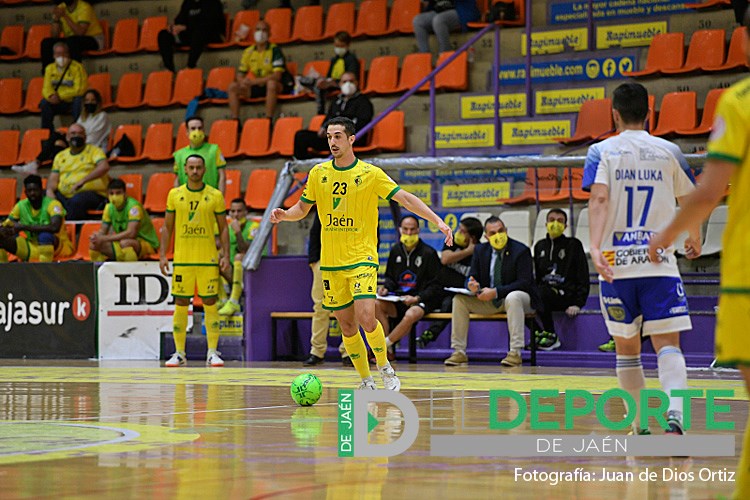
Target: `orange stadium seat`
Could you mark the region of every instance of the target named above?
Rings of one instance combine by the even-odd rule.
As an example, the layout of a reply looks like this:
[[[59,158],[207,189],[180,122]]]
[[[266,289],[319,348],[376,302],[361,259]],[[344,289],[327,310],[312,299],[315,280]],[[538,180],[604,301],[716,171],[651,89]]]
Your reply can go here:
[[[357,152],[366,152],[378,150],[383,151],[405,151],[405,116],[403,111],[393,110],[374,126],[372,133],[370,144],[367,146],[353,148]]]
[[[144,206],[149,212],[158,213],[164,213],[166,209],[167,196],[169,192],[174,186],[176,175],[170,172],[153,173],[149,178],[145,197]]]
[[[730,41],[726,61],[718,67],[716,67],[709,65],[705,65],[701,68],[705,71],[724,71],[747,67],[748,66],[744,48],[744,39],[746,29],[743,27],[734,28]]]
[[[724,63],[725,41],[725,29],[712,29],[710,30],[699,30],[692,33],[688,49],[686,61],[682,67],[672,69],[666,67],[660,71],[665,75],[687,73],[697,71],[709,67],[719,67]]]
[[[211,88],[218,89],[227,92],[229,86],[236,78],[236,68],[232,66],[230,67],[215,67],[210,70],[205,85],[206,89]],[[224,104],[229,100],[225,98],[212,98],[212,99],[203,100],[209,102],[216,104]]]
[[[515,8],[516,18],[512,20],[503,20],[495,21],[495,24],[503,26],[525,26],[525,0],[511,0]],[[511,3],[506,0],[496,0],[489,2],[478,2],[483,19],[490,8],[490,4],[494,5],[496,3]],[[481,21],[477,22],[471,22],[467,23],[469,28],[481,28],[487,26],[489,23]]]
[[[14,176],[7,178],[0,178],[0,216],[6,217],[10,213],[16,202],[17,180]],[[1,134],[6,131],[2,131]]]
[[[269,39],[271,43],[280,44],[284,44],[291,41],[292,14],[292,10],[288,8],[273,8],[266,11],[263,19],[270,25],[270,35]]]
[[[126,195],[133,198],[139,202],[142,202],[143,196],[142,184],[143,182],[143,174],[123,174],[118,177],[126,184]]]
[[[245,120],[240,140],[239,151],[247,156],[254,157],[266,156],[271,154],[268,150],[270,139],[270,120],[267,118],[257,118]]]
[[[677,69],[683,67],[684,53],[684,33],[663,33],[655,35],[649,48],[645,68],[639,71],[625,72],[622,74],[627,77],[636,77],[654,75],[661,72],[665,69]]]
[[[233,45],[246,46],[252,45],[254,42],[253,34],[257,23],[261,17],[259,10],[244,10],[237,13],[234,18],[231,33],[232,37],[234,37],[239,28],[243,24],[249,28],[248,33],[243,39],[232,43]]]
[[[171,104],[187,105],[193,99],[203,93],[203,71],[199,68],[186,68],[179,71],[175,79],[172,99]]]
[[[387,26],[388,17],[386,0],[365,0],[360,3],[357,15],[356,26],[352,36],[355,37],[369,36],[373,37],[382,36],[388,33]]]
[[[84,222],[81,226],[76,252],[68,260],[83,260],[88,261],[90,260],[89,249],[89,240],[91,235],[99,231],[101,227],[101,222]]]
[[[133,144],[135,151],[135,155],[127,157],[125,156],[120,156],[116,157],[117,161],[126,163],[139,161],[143,158],[141,157],[142,149],[142,124],[124,124],[118,126],[113,137],[113,144],[116,144],[121,139],[123,135],[127,135]]]
[[[225,195],[226,207],[228,211],[233,199],[241,198],[241,171],[237,169],[227,169],[225,171],[226,180],[225,187]]]
[[[14,114],[23,111],[23,97],[22,92],[23,80],[20,78],[5,78],[0,80],[0,114]]]
[[[144,20],[141,28],[140,37],[140,41],[138,47],[138,51],[157,52],[158,50],[158,33],[162,30],[168,28],[168,18],[165,16],[157,16],[155,17],[149,17]]]
[[[303,128],[303,119],[300,117],[283,117],[278,119],[274,125],[269,151],[272,155],[277,153],[283,156],[293,156],[294,140],[295,133]]]
[[[678,128],[675,132],[679,135],[699,135],[711,133],[717,103],[719,98],[725,89],[712,89],[707,95],[704,104],[701,122],[696,128]]]
[[[88,74],[88,88],[97,90],[101,94],[102,100],[102,107],[106,109],[112,106],[112,96],[111,77],[109,72],[106,73]]]
[[[304,6],[299,8],[295,15],[291,38],[291,41],[299,41],[310,42],[322,40],[323,24],[323,8],[318,4],[313,6]]]
[[[590,197],[589,193],[582,190],[583,168],[572,168],[572,195],[574,200],[581,201],[587,201]],[[545,196],[544,201],[557,201],[568,200],[571,194],[570,183],[571,176],[568,168],[565,168],[559,191],[557,195],[549,196]]]
[[[147,130],[143,148],[143,152],[140,158],[153,161],[166,161],[172,159],[173,147],[173,127],[172,123],[157,123],[149,125]]]
[[[183,120],[178,127],[177,135],[176,133],[175,138],[175,145],[174,147],[175,151],[183,148],[189,145],[189,140],[187,136],[187,128],[185,123]]]
[[[557,141],[563,144],[574,144],[594,139],[595,138],[604,139],[614,128],[612,114],[612,108],[611,99],[605,98],[603,99],[592,99],[583,102],[579,111],[576,123],[576,127],[574,135],[569,138],[558,138]]]
[[[5,26],[0,35],[0,47],[5,48],[14,53],[13,55],[4,55],[0,56],[0,60],[13,60],[23,58],[24,38],[24,25],[13,25],[11,26]]]
[[[6,167],[14,165],[18,162],[20,132],[17,130],[0,130],[0,167]]]
[[[43,24],[41,25],[34,25],[29,28],[26,37],[26,43],[24,52],[24,56],[31,59],[41,59],[41,43],[43,39],[51,37],[51,24]]]
[[[322,127],[325,121],[326,115],[320,114],[312,117],[310,121],[308,126],[308,130],[316,132]]]
[[[114,103],[117,108],[126,109],[132,109],[143,105],[142,91],[143,75],[140,73],[126,73],[121,76],[118,84]]]
[[[305,172],[298,172],[294,174],[294,179],[292,184],[290,187],[290,191],[296,189],[296,190],[285,199],[283,203],[284,208],[289,208],[295,204],[300,198],[304,190],[304,183],[306,179],[308,174]]]
[[[385,94],[398,92],[397,84],[398,84],[398,56],[380,56],[372,59],[370,63],[369,76],[365,90],[363,92],[366,94]]]
[[[264,210],[267,206],[275,187],[277,172],[271,169],[255,169],[250,172],[245,192],[245,201],[249,208],[256,210]]]
[[[355,4],[352,2],[334,3],[329,6],[326,17],[326,22],[323,35],[323,39],[329,39],[334,37],[337,32],[341,31],[345,31],[351,34],[354,32],[355,24]]]
[[[119,54],[131,54],[138,52],[139,48],[138,44],[139,40],[139,18],[127,18],[118,20],[115,25],[112,40],[112,52]]]
[[[152,223],[161,244],[161,235],[164,224],[165,221],[163,217],[152,217]],[[173,234],[168,248],[166,254],[167,260],[172,260],[174,255],[174,234]],[[159,260],[159,255],[158,251],[149,258],[152,260]]]
[[[173,73],[168,70],[151,72],[147,79],[144,94],[144,104],[150,107],[165,107],[171,104],[173,81]]]
[[[402,62],[401,71],[397,91],[403,92],[408,90],[429,74],[432,70],[432,55],[429,53],[415,53],[406,55]],[[419,91],[425,91],[429,89],[429,82],[425,82],[419,89]]]
[[[236,120],[217,120],[212,123],[208,136],[210,142],[218,145],[225,158],[234,158],[241,154],[237,149],[238,124]]]
[[[27,86],[23,110],[32,113],[39,113],[40,111],[39,105],[42,98],[42,92],[44,80],[43,77],[34,77],[29,82]]]
[[[301,74],[303,76],[308,76],[313,70],[322,76],[327,75],[330,65],[330,60],[312,60],[314,61],[309,61],[304,65],[303,70]]]
[[[557,167],[545,167],[540,169],[527,168],[523,194],[510,198],[504,202],[508,204],[517,204],[531,202],[536,200],[537,183],[538,184],[540,197],[544,195],[556,194],[559,190],[558,183]]]
[[[665,94],[662,100],[658,120],[657,126],[651,133],[656,136],[664,136],[675,133],[678,129],[683,128],[691,129],[696,127],[697,119],[697,101],[696,93],[692,91],[686,92],[674,92]]]
[[[49,138],[49,129],[27,129],[24,133],[20,149],[17,160],[18,163],[26,163],[35,159],[41,151],[43,141]]]
[[[468,87],[468,65],[467,52],[462,52],[453,61],[435,76],[435,89],[441,89],[459,91],[465,91]],[[455,53],[451,51],[441,53],[438,58],[436,65],[440,65],[451,56]]]
[[[413,34],[413,18],[420,13],[420,0],[394,0],[391,6],[391,9],[387,34],[394,34],[399,33],[404,34]]]

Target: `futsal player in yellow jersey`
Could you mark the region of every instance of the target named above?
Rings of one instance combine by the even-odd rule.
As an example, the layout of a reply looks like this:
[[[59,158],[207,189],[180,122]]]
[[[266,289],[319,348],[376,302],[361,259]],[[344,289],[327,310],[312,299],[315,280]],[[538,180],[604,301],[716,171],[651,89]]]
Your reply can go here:
[[[446,244],[452,245],[452,231],[431,209],[415,196],[403,190],[379,168],[356,158],[352,149],[355,138],[354,122],[344,117],[336,117],[329,121],[327,127],[328,144],[334,159],[317,165],[310,171],[306,187],[300,200],[288,210],[277,208],[271,214],[271,222],[296,221],[306,217],[313,204],[317,204],[321,226],[321,267],[324,290],[323,307],[334,312],[342,330],[345,347],[362,380],[360,389],[377,389],[370,373],[366,347],[357,326],[362,326],[369,344],[376,356],[378,369],[386,389],[398,391],[401,383],[387,360],[383,328],[375,316],[378,261],[377,247],[378,199],[394,200],[410,211],[435,224],[445,235]]]
[[[721,256],[721,282],[716,331],[716,356],[719,363],[737,365],[744,378],[746,386],[750,391],[750,338],[747,333],[747,312],[750,308],[750,269],[747,265],[747,256],[750,251],[750,160],[750,78],[745,78],[725,91],[718,102],[711,134],[709,138],[705,170],[695,191],[688,196],[670,224],[650,240],[649,254],[652,260],[656,259],[659,251],[667,247],[695,220],[705,220],[723,197],[728,184],[731,188],[728,206],[728,218],[723,237],[723,250]],[[734,499],[750,499],[750,426],[745,431],[743,447],[735,485]],[[750,64],[750,8],[744,18],[745,35],[744,46],[747,59]]]
[[[174,326],[173,331],[176,351],[166,363],[166,367],[177,367],[186,364],[185,348],[188,307],[196,289],[203,302],[205,317],[208,349],[207,365],[218,367],[224,364],[217,351],[219,336],[218,328],[219,318],[216,303],[219,284],[219,268],[226,270],[229,266],[229,244],[223,194],[216,189],[204,184],[205,162],[200,155],[191,155],[186,160],[184,167],[188,178],[187,183],[179,187],[171,189],[168,195],[164,228],[161,235],[160,258],[160,270],[166,276],[170,272],[166,253],[173,231],[175,236],[172,283],[172,294],[175,298]],[[219,228],[221,255],[217,249],[214,234],[215,224]]]

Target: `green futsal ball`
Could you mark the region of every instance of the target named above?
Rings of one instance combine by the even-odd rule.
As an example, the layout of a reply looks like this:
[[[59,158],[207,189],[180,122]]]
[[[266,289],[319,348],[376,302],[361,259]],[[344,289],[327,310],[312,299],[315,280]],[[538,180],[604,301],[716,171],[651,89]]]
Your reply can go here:
[[[322,384],[316,375],[310,373],[306,373],[298,376],[294,379],[291,385],[291,396],[294,401],[301,406],[311,406],[319,400],[322,394]]]

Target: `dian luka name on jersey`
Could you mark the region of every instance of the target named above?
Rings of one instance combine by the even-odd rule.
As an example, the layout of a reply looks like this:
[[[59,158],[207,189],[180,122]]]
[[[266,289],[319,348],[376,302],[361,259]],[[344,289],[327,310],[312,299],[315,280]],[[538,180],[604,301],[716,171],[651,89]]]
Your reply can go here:
[[[225,214],[225,204],[223,196],[219,190],[205,184],[201,190],[191,191],[186,184],[170,190],[167,201],[167,212],[173,212],[175,216],[174,229],[175,239],[174,264],[206,265],[218,265],[218,253],[214,236],[214,228],[216,224],[216,214]]]
[[[346,167],[338,167],[333,164],[333,160],[316,165],[309,173],[308,181],[301,199],[304,203],[317,204],[321,227],[321,269],[330,271],[349,269],[360,266],[378,267],[377,240],[378,214],[378,198],[389,200],[401,189],[392,179],[379,168],[356,158],[354,163]]]
[[[648,256],[648,244],[652,235],[668,224],[675,214],[676,206],[675,198],[687,195],[694,189],[693,178],[688,165],[678,147],[671,142],[652,136],[645,131],[627,130],[614,137],[590,147],[584,168],[583,187],[587,189],[594,183],[607,185],[609,192],[609,207],[601,248],[603,255],[612,267],[615,279],[656,276],[679,276],[673,246],[664,251],[662,263],[652,263]],[[684,240],[676,243],[681,247]]]

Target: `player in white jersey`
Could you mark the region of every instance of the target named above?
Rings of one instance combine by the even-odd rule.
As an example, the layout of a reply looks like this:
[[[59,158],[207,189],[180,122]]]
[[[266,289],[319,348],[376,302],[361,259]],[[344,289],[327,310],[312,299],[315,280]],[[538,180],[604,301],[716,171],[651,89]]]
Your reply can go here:
[[[672,246],[660,253],[661,264],[650,262],[648,255],[648,244],[651,236],[672,219],[676,209],[675,198],[679,200],[694,190],[692,174],[678,147],[668,141],[651,136],[643,127],[648,111],[648,93],[641,84],[625,83],[613,92],[613,115],[619,134],[590,148],[585,164],[583,187],[591,190],[590,209],[591,258],[600,276],[600,304],[607,328],[616,345],[616,372],[620,386],[632,396],[635,402],[633,428],[636,433],[649,434],[647,426],[640,427],[639,395],[645,384],[641,359],[641,341],[639,333],[650,337],[658,358],[659,379],[664,392],[687,388],[687,377],[684,357],[679,347],[679,332],[691,329],[686,298]],[[682,417],[682,398],[670,397],[666,433],[683,434]],[[700,255],[700,231],[696,222],[685,242],[685,254],[689,259]]]

